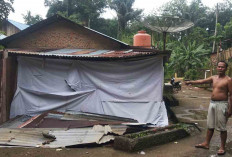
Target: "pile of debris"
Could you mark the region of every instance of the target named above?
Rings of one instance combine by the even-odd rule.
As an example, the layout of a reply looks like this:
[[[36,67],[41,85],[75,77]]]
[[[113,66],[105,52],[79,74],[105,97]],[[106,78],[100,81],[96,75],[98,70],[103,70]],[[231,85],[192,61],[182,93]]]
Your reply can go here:
[[[108,142],[114,139],[115,136],[123,135],[127,132],[128,128],[127,124],[132,123],[137,123],[137,121],[132,119],[118,117],[105,115],[86,113],[70,113],[63,113],[52,111],[33,117],[25,116],[19,116],[7,122],[0,126],[0,145],[5,146],[17,146],[36,147],[40,147],[55,148],[73,146],[78,145],[95,143],[100,144]]]
[[[103,144],[114,140],[115,138],[122,137],[122,138],[131,136],[135,134],[142,135],[140,134],[148,135],[147,132],[149,132],[149,137],[137,137],[149,140],[149,138],[159,130],[159,134],[162,136],[160,132],[164,131],[164,134],[167,134],[167,129],[170,132],[174,129],[180,128],[174,125],[163,128],[158,128],[148,124],[142,124],[135,120],[127,118],[105,115],[96,114],[79,112],[75,113],[72,112],[62,113],[54,111],[49,111],[51,112],[44,113],[34,117],[25,116],[19,116],[7,122],[0,126],[0,145],[3,147],[10,147],[14,146],[31,147],[56,148],[69,147],[73,147],[78,145],[95,144]],[[182,138],[190,134],[186,132],[183,136],[183,127],[180,138]],[[131,147],[129,151],[137,150],[136,145],[135,149]],[[116,144],[114,148],[120,149],[117,144]],[[117,143],[120,143],[120,140],[116,140]],[[176,138],[172,139],[176,141]],[[145,130],[146,134],[144,134]],[[173,131],[175,133],[177,131]]]

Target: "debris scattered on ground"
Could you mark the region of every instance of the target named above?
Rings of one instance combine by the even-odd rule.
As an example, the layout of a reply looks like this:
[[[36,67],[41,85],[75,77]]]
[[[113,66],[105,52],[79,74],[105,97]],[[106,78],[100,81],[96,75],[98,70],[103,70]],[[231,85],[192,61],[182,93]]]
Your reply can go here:
[[[142,123],[139,123],[134,120],[126,118],[120,117],[111,116],[80,113],[75,114],[73,113],[62,113],[52,111],[35,117],[29,118],[27,117],[25,121],[21,121],[24,118],[20,118],[21,123],[16,119],[1,126],[0,127],[0,146],[10,147],[14,146],[29,147],[56,148],[56,151],[60,151],[66,147],[71,147],[79,145],[96,144],[102,144],[107,143],[114,140],[119,137],[126,138],[130,137],[130,141],[135,140],[134,144],[138,144],[141,138],[144,147],[139,148],[135,145],[135,148],[130,147],[133,151],[139,149],[143,149],[148,147],[152,145],[151,141],[155,141],[155,144],[160,144],[170,142],[189,135],[194,129],[185,126],[180,124],[163,127],[155,127],[154,125]],[[125,144],[119,143],[120,147],[129,147],[130,143]],[[145,151],[141,151],[140,154],[144,155]],[[1,128],[4,126],[5,128]]]
[[[140,151],[139,154],[143,155],[147,154],[143,151]]]

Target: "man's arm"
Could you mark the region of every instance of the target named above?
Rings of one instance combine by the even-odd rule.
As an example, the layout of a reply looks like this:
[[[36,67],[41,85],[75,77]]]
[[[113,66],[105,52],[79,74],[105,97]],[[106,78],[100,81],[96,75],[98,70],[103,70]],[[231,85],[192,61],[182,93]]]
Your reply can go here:
[[[232,114],[232,80],[230,77],[228,85],[229,93],[229,100],[228,113],[228,119]]]
[[[186,85],[193,84],[209,84],[213,82],[213,77],[212,76],[210,77],[205,79],[192,81],[186,81],[185,83]]]

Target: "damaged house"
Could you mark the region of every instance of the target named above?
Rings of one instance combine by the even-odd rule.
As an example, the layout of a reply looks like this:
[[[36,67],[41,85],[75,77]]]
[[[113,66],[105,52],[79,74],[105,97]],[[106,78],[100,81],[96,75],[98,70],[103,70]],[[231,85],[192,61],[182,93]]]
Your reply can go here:
[[[88,28],[77,24],[59,15],[54,16],[42,21],[0,41],[0,44],[5,46],[6,49],[2,52],[1,78],[2,84],[1,91],[0,122],[2,123],[19,115],[24,115],[35,116],[50,111],[78,113],[77,112],[91,113],[121,117],[133,119],[141,123],[150,123],[157,126],[164,126],[168,125],[168,121],[166,109],[163,100],[163,90],[164,72],[163,66],[165,59],[170,55],[168,51],[161,51],[149,48],[130,46],[127,44]]]
[[[1,31],[5,32],[6,37],[7,36],[10,36],[23,30],[29,27],[29,25],[23,24],[9,19],[5,19],[4,21],[3,19]]]

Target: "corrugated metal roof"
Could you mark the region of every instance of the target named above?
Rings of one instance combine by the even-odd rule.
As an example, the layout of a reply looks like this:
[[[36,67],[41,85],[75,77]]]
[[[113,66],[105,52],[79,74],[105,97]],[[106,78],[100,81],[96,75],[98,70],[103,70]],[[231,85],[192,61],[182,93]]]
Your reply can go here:
[[[113,125],[117,124],[118,125],[125,122],[137,122],[137,121],[132,119],[105,115],[96,114],[88,113],[82,113],[82,112],[74,114],[66,114],[57,112],[57,113],[53,111],[54,112],[49,113],[45,113],[37,116],[27,121],[19,127],[30,128],[77,128],[88,127],[96,125],[105,125],[109,124]]]
[[[121,117],[109,115],[99,114],[95,113],[79,112],[67,111],[62,119],[68,118],[72,118],[74,120],[80,118],[82,118],[96,120],[112,121],[129,122],[135,122],[135,123],[139,121],[129,118]]]
[[[126,130],[126,128],[123,128],[123,129],[118,126],[105,126],[97,125],[91,128],[83,128],[64,130],[52,130],[48,132],[48,136],[49,135],[56,138],[56,140],[50,143],[45,145],[45,147],[55,148],[60,147],[64,147],[82,144],[86,144],[95,143],[100,144],[108,142],[115,139],[113,135],[108,135],[108,133],[114,133],[116,132],[120,134],[118,135],[122,135]]]
[[[0,128],[17,128],[23,124],[24,123],[31,119],[33,117],[26,115],[21,115],[16,117],[12,119],[10,119],[10,120],[6,122],[1,125],[0,124]]]
[[[106,132],[105,134],[104,130],[96,130],[91,127],[87,128],[69,129],[57,129],[53,128],[48,130],[48,129],[43,128],[39,129],[40,128],[26,129],[24,128],[16,129],[0,128],[0,145],[7,146],[18,146],[35,147],[39,147],[56,148],[70,146],[82,144],[98,143],[99,144],[107,142],[115,138],[113,136],[109,136],[105,135],[109,132]]]
[[[43,145],[43,143],[47,143],[51,142],[51,139],[43,137],[42,132],[45,130],[43,129],[15,129],[1,128],[0,131],[0,145],[4,145],[19,146],[35,147],[39,147]]]
[[[61,130],[59,130],[49,131],[49,135],[55,136],[56,138],[56,140],[46,145],[48,147],[53,148],[70,146],[82,144],[97,143],[99,142],[102,137],[103,137],[104,133],[103,131],[96,131],[91,129],[93,128],[79,128],[79,129]]]
[[[2,34],[0,34],[0,40],[1,40],[7,37],[8,36],[6,36]]]
[[[92,59],[115,59],[130,58],[142,56],[144,57],[153,55],[166,54],[167,56],[167,52],[164,52],[152,49],[141,50],[137,49],[132,49],[112,50],[107,50],[87,49],[68,49],[48,50],[33,50],[13,49],[8,49],[9,56],[10,55],[17,55],[32,56],[43,57],[58,58],[62,58],[81,59],[87,59],[85,60]]]
[[[29,25],[24,24],[11,20],[8,19],[9,22],[16,27],[21,30],[23,30],[29,27]]]

